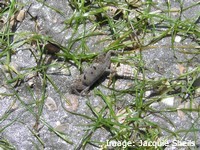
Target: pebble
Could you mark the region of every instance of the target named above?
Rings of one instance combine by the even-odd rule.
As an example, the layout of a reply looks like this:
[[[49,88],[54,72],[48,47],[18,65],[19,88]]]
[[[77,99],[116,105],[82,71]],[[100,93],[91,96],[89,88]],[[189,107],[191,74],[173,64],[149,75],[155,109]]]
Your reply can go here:
[[[16,17],[15,17],[18,22],[22,22],[25,18],[25,12],[26,14],[25,10],[20,10],[16,15]]]
[[[176,36],[175,38],[175,42],[179,43],[180,42],[182,38],[180,36]]]
[[[160,101],[163,103],[169,106],[173,106],[174,104],[174,97],[166,97],[168,98],[164,98]]]
[[[67,94],[65,97],[63,104],[64,108],[68,111],[76,111],[78,107],[79,103],[78,98],[78,96],[73,94]]]
[[[58,45],[51,43],[47,43],[44,47],[45,53],[53,55],[56,53],[58,53],[60,51],[60,47]]]

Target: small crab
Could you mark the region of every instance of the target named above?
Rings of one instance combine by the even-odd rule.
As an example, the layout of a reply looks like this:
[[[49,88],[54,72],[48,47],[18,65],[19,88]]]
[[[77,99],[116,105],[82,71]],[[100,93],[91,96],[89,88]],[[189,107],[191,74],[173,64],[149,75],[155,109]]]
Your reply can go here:
[[[83,93],[87,92],[94,83],[99,79],[106,73],[110,73],[111,72],[110,68],[111,60],[111,56],[117,53],[114,51],[109,51],[106,53],[100,54],[93,62],[91,65],[84,70],[83,74],[80,75],[79,79],[76,80],[71,87],[71,92],[78,95],[83,95]]]

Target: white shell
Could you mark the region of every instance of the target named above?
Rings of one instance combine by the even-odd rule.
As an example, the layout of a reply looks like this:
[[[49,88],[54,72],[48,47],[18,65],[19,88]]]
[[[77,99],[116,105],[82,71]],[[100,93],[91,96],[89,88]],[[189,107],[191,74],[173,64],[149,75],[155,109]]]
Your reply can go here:
[[[118,112],[116,114],[118,122],[122,124],[122,122],[123,124],[126,119],[128,114],[128,112],[127,114],[126,109],[122,109],[118,110]]]
[[[48,98],[46,99],[45,104],[48,110],[53,111],[57,111],[58,110],[56,102],[50,97],[46,97]]]

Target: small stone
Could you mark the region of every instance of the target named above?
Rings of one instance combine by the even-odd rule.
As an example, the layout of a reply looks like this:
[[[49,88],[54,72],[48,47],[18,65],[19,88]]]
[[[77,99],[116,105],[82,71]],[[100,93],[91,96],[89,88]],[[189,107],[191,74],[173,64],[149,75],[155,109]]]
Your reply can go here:
[[[174,105],[174,97],[166,97],[168,98],[164,98],[160,101],[163,103],[167,105],[172,106]]]
[[[63,103],[64,109],[66,109],[68,111],[76,111],[78,107],[79,103],[78,98],[78,96],[73,94],[70,94],[66,95]]]
[[[51,43],[47,43],[44,47],[44,49],[45,53],[53,55],[54,54],[59,52],[60,51],[60,47],[58,45]]]
[[[35,82],[37,75],[37,73],[29,73],[26,77],[25,75],[24,81],[27,82],[28,86],[31,88],[35,87],[34,86],[36,81]]]
[[[146,91],[144,95],[146,96],[144,97],[149,97],[152,93],[152,91]]]
[[[149,105],[154,108],[155,108],[159,106],[160,104],[157,102],[153,102],[153,103]]]
[[[150,12],[150,14],[159,14],[163,12],[161,10],[158,10]]]
[[[196,95],[200,95],[200,88],[197,88],[195,91]]]
[[[18,22],[22,22],[25,18],[25,10],[20,10],[16,15],[16,19]]]
[[[35,87],[34,86],[34,82],[31,80],[28,81],[28,86],[31,88]]]
[[[14,103],[11,108],[12,110],[16,110],[18,107],[19,106],[15,103]]]
[[[50,97],[47,97],[46,102],[45,100],[45,105],[46,105],[48,110],[53,111],[57,111],[58,110],[56,102]]]
[[[195,80],[192,85],[194,86],[192,87],[199,88],[200,86],[200,77],[199,77],[196,79]]]
[[[176,36],[175,38],[175,42],[179,43],[180,42],[182,38],[180,36]]]
[[[177,66],[179,70],[180,75],[184,73],[185,73],[186,69],[182,64],[178,64]]]
[[[118,8],[113,6],[108,6],[106,7],[107,13],[107,15],[110,17],[114,17],[116,15]]]

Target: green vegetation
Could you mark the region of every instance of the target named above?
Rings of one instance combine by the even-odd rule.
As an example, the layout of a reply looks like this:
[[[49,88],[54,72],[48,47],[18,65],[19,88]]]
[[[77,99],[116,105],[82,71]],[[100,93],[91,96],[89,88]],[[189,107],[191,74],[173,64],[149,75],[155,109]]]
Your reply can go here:
[[[94,94],[102,99],[105,105],[97,110],[88,100],[87,105],[92,112],[93,116],[71,112],[65,112],[87,119],[90,123],[86,125],[87,129],[79,144],[76,148],[84,148],[88,145],[99,146],[103,149],[106,149],[106,142],[97,141],[92,138],[95,133],[98,129],[104,129],[111,134],[107,141],[131,141],[134,145],[124,149],[144,149],[138,145],[140,141],[156,141],[165,134],[165,140],[175,139],[186,140],[188,135],[192,133],[195,142],[200,131],[196,125],[199,120],[199,106],[193,107],[197,97],[195,90],[198,80],[200,69],[199,65],[194,65],[192,71],[184,67],[185,71],[181,72],[181,67],[190,64],[195,57],[199,55],[200,31],[199,23],[200,12],[195,13],[192,18],[185,17],[185,12],[199,6],[199,2],[193,3],[186,7],[183,1],[175,1],[179,7],[173,9],[170,1],[165,1],[162,8],[156,3],[151,0],[146,0],[144,3],[139,0],[125,1],[113,1],[107,0],[101,1],[79,0],[68,0],[73,13],[64,22],[63,32],[69,29],[71,30],[71,35],[67,42],[67,45],[62,45],[58,42],[49,36],[43,35],[38,32],[39,27],[37,17],[33,16],[29,11],[25,13],[35,24],[35,31],[22,31],[16,32],[18,27],[24,22],[16,20],[21,9],[26,6],[13,0],[11,1],[6,0],[0,2],[0,50],[1,74],[1,86],[9,89],[10,93],[1,93],[0,97],[9,97],[16,100],[13,103],[0,118],[0,149],[15,149],[9,142],[1,137],[1,136],[6,129],[16,122],[21,122],[18,117],[5,126],[1,125],[5,120],[9,119],[10,114],[14,113],[13,108],[15,102],[19,101],[22,107],[35,117],[35,122],[34,129],[28,128],[44,149],[45,144],[38,134],[42,123],[48,129],[67,143],[74,146],[70,136],[56,130],[42,117],[44,108],[45,101],[48,95],[46,87],[50,84],[61,97],[65,94],[62,91],[47,72],[48,68],[54,66],[59,66],[64,67],[66,63],[69,71],[71,63],[81,71],[83,70],[82,62],[90,63],[100,52],[92,49],[87,42],[100,36],[105,37],[93,43],[105,47],[101,50],[105,52],[110,50],[123,51],[124,55],[119,55],[112,58],[112,62],[116,64],[127,64],[135,67],[134,78],[130,80],[131,85],[127,89],[119,90],[115,87],[119,78],[113,77],[110,82],[112,82],[109,87],[103,87],[111,90],[110,94],[106,95],[100,90],[94,87]],[[170,37],[171,42],[162,46],[173,50],[174,58],[179,57],[176,55],[193,55],[186,60],[181,60],[177,59],[177,64],[182,64],[179,68],[181,75],[157,78],[148,78],[147,74],[157,71],[146,67],[143,52],[160,48],[156,43]],[[190,102],[190,107],[180,109],[190,118],[192,118],[190,112],[197,112],[198,114],[191,126],[182,130],[177,130],[172,120],[166,114],[176,114],[178,108],[173,106],[157,110],[152,105],[169,96],[179,98],[181,102]],[[23,45],[34,46],[37,50],[29,49],[31,56],[35,59],[36,65],[33,67],[23,69],[20,72],[12,63],[12,58]],[[27,104],[18,93],[17,88],[24,83],[26,76],[31,73],[36,75],[34,76],[41,79],[40,90],[34,91],[31,87],[27,88],[34,102]],[[60,15],[65,16],[64,10],[58,9],[44,1],[37,0],[38,3]],[[151,120],[151,115],[162,119],[167,124],[171,125],[175,130],[164,128]],[[186,41],[190,39],[191,44],[180,45],[175,43],[176,36],[182,37],[182,41]],[[47,48],[47,42],[59,49],[55,52]],[[128,103],[123,101],[123,97],[130,94],[132,98]],[[61,62],[53,62],[54,57],[61,60]],[[154,91],[148,96],[144,96],[148,91]],[[37,150],[40,146],[33,142]],[[45,55],[50,52],[50,59]],[[149,149],[154,149],[154,147],[145,147]],[[164,147],[160,147],[157,149],[164,149]],[[123,146],[118,147],[120,150]]]

